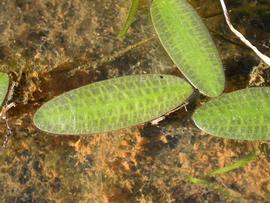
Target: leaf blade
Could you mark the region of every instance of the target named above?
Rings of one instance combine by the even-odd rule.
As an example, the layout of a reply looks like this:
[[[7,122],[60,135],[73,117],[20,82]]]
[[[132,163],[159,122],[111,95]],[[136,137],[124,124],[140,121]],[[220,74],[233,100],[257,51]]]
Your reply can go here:
[[[193,85],[200,90],[200,92],[210,97],[215,97],[221,94],[224,89],[225,80],[223,68],[216,48],[206,27],[194,9],[184,0],[154,0],[151,7],[151,16],[154,27],[163,46],[173,61],[179,69]]]
[[[192,93],[192,88],[188,83],[176,76],[155,74],[140,75],[126,76],[102,81],[88,85],[72,90],[54,98],[50,101],[44,104],[36,113],[34,117],[34,124],[40,129],[47,132],[58,134],[88,134],[111,131],[143,123],[147,121],[152,120],[164,114],[182,104]]]
[[[124,25],[120,32],[118,33],[117,37],[121,39],[122,40],[124,39],[128,31],[128,30],[135,19],[135,17],[137,13],[140,3],[140,0],[132,0],[132,4],[128,14],[128,16]]]
[[[224,94],[206,103],[197,109],[193,115],[193,119],[197,127],[206,132],[212,135],[225,138],[243,140],[270,140],[270,109],[269,105],[270,101],[270,87],[257,87],[255,88],[249,88],[241,90],[236,91],[231,93]]]
[[[0,72],[0,106],[3,105],[4,100],[8,91],[9,83],[9,78],[8,74]]]

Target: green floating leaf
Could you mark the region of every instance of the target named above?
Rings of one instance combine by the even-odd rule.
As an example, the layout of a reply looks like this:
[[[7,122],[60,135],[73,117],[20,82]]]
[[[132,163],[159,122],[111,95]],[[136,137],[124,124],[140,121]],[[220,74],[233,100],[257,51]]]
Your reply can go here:
[[[198,15],[192,7],[184,0],[154,0],[151,7],[151,14],[154,27],[163,46],[174,62],[180,70],[195,87],[199,89],[200,92],[210,97],[215,97],[223,93],[225,80],[223,68],[216,48],[207,29]]]
[[[90,84],[68,92],[56,97],[42,106],[36,113],[34,117],[34,122],[37,127],[44,131],[56,134],[87,134],[111,131],[136,125],[159,117],[182,104],[192,93],[192,88],[188,83],[176,76],[155,74],[146,74],[144,75],[137,75],[121,77]]]
[[[257,87],[255,88],[249,88],[237,91],[231,93],[225,94],[208,102],[197,109],[193,116],[193,119],[196,125],[201,129],[212,135],[227,138],[245,140],[270,140],[270,87]]]
[[[9,76],[5,73],[1,73],[0,71],[0,107],[3,103],[5,98],[8,91],[9,83]]]

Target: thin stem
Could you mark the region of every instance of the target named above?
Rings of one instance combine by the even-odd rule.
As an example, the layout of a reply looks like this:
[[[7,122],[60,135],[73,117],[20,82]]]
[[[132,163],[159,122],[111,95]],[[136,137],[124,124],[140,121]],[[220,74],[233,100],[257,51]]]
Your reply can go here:
[[[259,51],[255,46],[251,44],[251,42],[246,39],[239,31],[235,29],[231,23],[226,6],[224,0],[220,0],[220,1],[224,15],[226,22],[228,25],[230,29],[240,40],[254,51],[258,57],[262,60],[268,65],[270,66],[270,58]]]
[[[116,60],[116,59],[121,57],[127,53],[135,49],[140,47],[145,44],[157,38],[155,37],[157,36],[154,36],[147,38],[129,46],[121,50],[116,52],[109,56],[102,58],[99,60],[93,62],[93,61],[78,66],[69,72],[72,76],[76,71],[80,70],[84,70],[84,71],[90,68],[90,66],[92,70],[97,68],[105,64],[107,64],[111,62]]]

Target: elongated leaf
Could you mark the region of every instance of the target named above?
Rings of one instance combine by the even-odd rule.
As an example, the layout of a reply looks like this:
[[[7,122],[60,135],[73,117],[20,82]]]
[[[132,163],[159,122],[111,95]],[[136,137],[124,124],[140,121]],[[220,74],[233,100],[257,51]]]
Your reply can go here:
[[[196,125],[201,129],[212,135],[214,135],[226,138],[245,140],[270,140],[270,87],[258,87],[256,88],[250,88],[237,91],[231,93],[225,94],[206,103],[196,110],[193,116]]]
[[[2,105],[8,91],[9,83],[9,76],[5,73],[1,73],[0,71],[0,106]]]
[[[226,167],[219,168],[212,172],[208,174],[208,176],[213,177],[221,175],[237,169],[242,168],[249,164],[251,162],[255,160],[256,160],[257,157],[255,153],[251,153],[243,158],[238,160],[231,164],[224,166]]]
[[[140,0],[132,0],[132,4],[130,9],[129,12],[128,16],[123,28],[122,29],[119,33],[118,36],[120,39],[124,39],[127,33],[129,28],[133,22],[137,13],[138,8],[140,3]]]
[[[121,77],[107,80],[87,85],[65,93],[44,104],[36,113],[34,117],[34,122],[37,127],[44,131],[59,134],[87,134],[103,132],[124,128],[142,123],[157,118],[180,105],[192,94],[192,87],[185,81],[175,76],[155,74],[147,74],[145,75],[137,75]]]
[[[190,183],[197,185],[201,185],[206,187],[219,193],[227,197],[235,197],[239,198],[241,195],[238,193],[217,183],[214,183],[207,180],[190,176],[188,176],[187,179]]]
[[[198,15],[190,5],[184,0],[154,0],[151,7],[151,14],[154,27],[163,46],[174,62],[180,70],[195,87],[199,89],[200,92],[210,97],[215,97],[221,94],[224,88],[224,71],[216,48],[207,29]]]

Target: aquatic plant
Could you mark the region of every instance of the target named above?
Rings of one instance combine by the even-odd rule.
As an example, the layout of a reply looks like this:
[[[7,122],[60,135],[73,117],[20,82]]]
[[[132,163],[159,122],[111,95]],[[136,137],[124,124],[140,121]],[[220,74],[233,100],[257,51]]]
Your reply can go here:
[[[270,120],[268,114],[270,113],[267,107],[269,88],[252,88],[218,96],[223,92],[225,79],[223,69],[215,46],[206,28],[193,8],[184,0],[156,0],[152,2],[150,11],[155,29],[163,46],[177,66],[192,84],[204,94],[210,97],[218,97],[199,108],[192,117],[199,128],[213,135],[232,139],[255,140],[265,140],[270,138],[268,124]],[[43,131],[59,134],[86,134],[110,131],[128,127],[150,121],[157,118],[181,105],[192,93],[192,88],[182,80],[174,76],[151,74],[153,75],[140,75],[121,77],[91,84],[63,94],[44,104],[37,112],[34,117],[34,124]],[[129,11],[133,13],[123,29],[127,30],[137,10],[139,1],[133,2],[134,8]]]
[[[140,0],[132,0],[132,4],[130,9],[129,12],[128,16],[124,25],[122,29],[119,33],[118,36],[120,39],[124,39],[128,30],[130,26],[133,22],[137,12],[140,2]]]
[[[249,140],[266,140],[270,138],[270,110],[269,106],[270,100],[270,87],[253,87],[221,95],[221,96],[206,103],[196,110],[193,116],[193,119],[197,127],[210,134],[225,138]]]
[[[191,184],[204,186],[212,190],[217,192],[222,195],[228,197],[226,198],[233,197],[236,199],[237,199],[242,196],[241,195],[241,194],[223,186],[217,183],[214,183],[204,179],[198,178],[191,176],[189,176],[186,178]]]
[[[204,179],[191,176],[187,176],[186,179],[191,183],[197,185],[201,185],[211,189],[229,198],[230,197],[234,197],[234,199],[238,199],[239,202],[242,202],[241,195],[240,193],[227,187],[218,183],[208,180],[207,177]],[[233,171],[238,170],[245,167],[245,166],[254,161],[258,158],[255,152],[251,152],[251,153],[239,159],[234,162],[223,167],[217,169],[206,175],[209,177],[215,177],[215,178],[221,175],[223,175]]]
[[[251,162],[257,159],[258,158],[256,154],[253,152],[249,154],[238,160],[233,163],[221,168],[219,168],[215,170],[208,174],[209,177],[214,177],[230,172],[244,167]]]
[[[192,92],[191,88],[184,87],[183,89],[171,88],[169,84],[163,84],[168,86],[159,97],[159,102],[163,109],[159,112],[160,108],[153,103],[146,108],[140,105],[153,102],[145,100],[151,98],[156,101],[155,95],[151,95],[152,92],[158,90],[160,83],[145,85],[137,84],[135,88],[131,90],[131,84],[137,83],[136,78],[141,78],[147,76],[131,76],[126,79],[120,78],[86,86],[62,95],[43,105],[34,118],[34,122],[37,127],[48,132],[60,134],[85,134],[103,132],[127,127],[152,120],[173,109],[181,105],[184,101]],[[211,96],[218,96],[224,90],[224,75],[219,57],[214,44],[206,28],[201,21],[199,17],[190,5],[184,1],[179,1],[171,0],[166,2],[164,1],[156,0],[152,3],[151,10],[151,14],[153,23],[163,45],[169,54],[179,67],[183,67],[183,72],[187,75],[189,80],[205,94]],[[119,35],[124,36],[134,17],[139,5],[139,1],[133,1],[127,21]],[[171,97],[172,92],[178,92],[180,100]],[[120,86],[113,92],[111,89],[115,82]],[[94,92],[94,87],[104,85],[100,90]],[[167,76],[162,79],[157,76],[153,76],[162,82]],[[177,20],[183,20],[180,26]],[[175,83],[175,78],[168,83]],[[126,108],[126,103],[129,103],[130,108]],[[185,12],[179,15],[179,10]],[[112,97],[114,99],[103,99]],[[131,96],[137,94],[135,98]],[[122,98],[124,94],[127,98]],[[166,30],[162,29],[166,26]],[[172,106],[170,102],[174,102]],[[85,107],[88,103],[88,108]],[[117,94],[113,96],[110,94]],[[108,110],[110,115],[108,116]]]
[[[173,61],[179,69],[192,84],[202,93],[210,97],[215,97],[219,95],[223,92],[225,83],[223,67],[219,57],[218,52],[207,29],[198,15],[186,0],[154,0],[150,10],[153,24],[157,34],[163,46]]]
[[[9,83],[9,76],[5,73],[0,72],[0,107],[3,103],[5,98],[8,91]]]
[[[103,81],[84,86],[68,92],[56,97],[42,106],[36,113],[34,117],[34,124],[43,131],[60,134],[87,134],[111,131],[143,123],[161,116],[180,105],[190,96],[193,91],[192,87],[186,82],[180,78],[172,75],[149,74],[139,75],[126,76]]]

